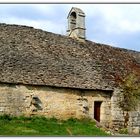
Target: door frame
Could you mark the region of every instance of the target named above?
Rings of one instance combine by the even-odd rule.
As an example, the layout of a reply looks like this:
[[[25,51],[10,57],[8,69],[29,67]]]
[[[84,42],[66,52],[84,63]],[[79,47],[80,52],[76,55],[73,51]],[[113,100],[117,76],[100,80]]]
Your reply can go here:
[[[94,101],[93,113],[93,117],[96,121],[100,122],[101,120],[101,106],[103,101]],[[99,114],[98,115],[96,114],[98,111]],[[98,108],[97,109],[97,107],[98,107]]]

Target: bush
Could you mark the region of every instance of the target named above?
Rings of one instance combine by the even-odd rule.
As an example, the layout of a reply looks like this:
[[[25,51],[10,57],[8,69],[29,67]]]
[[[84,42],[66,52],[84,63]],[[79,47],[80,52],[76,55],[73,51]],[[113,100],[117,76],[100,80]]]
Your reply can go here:
[[[119,133],[122,134],[128,134],[128,129],[127,128],[123,128],[119,130]]]

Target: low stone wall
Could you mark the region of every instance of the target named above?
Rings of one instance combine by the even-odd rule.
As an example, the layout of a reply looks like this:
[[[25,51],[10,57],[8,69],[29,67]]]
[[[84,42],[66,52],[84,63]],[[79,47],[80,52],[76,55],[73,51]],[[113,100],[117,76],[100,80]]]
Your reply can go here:
[[[58,88],[43,86],[16,85],[6,84],[1,84],[0,87],[0,114],[4,114],[21,115],[31,116],[32,115],[44,115],[48,117],[55,117],[61,119],[66,119],[72,117],[80,118],[83,117],[88,117],[93,118],[94,116],[94,102],[96,101],[100,101],[102,102],[101,107],[100,118],[101,122],[107,126],[110,124],[111,120],[110,97],[110,92],[99,91],[89,90],[83,90],[64,88]]]
[[[140,112],[132,111],[134,112],[129,113],[130,115],[129,123],[128,128],[128,130],[129,134],[140,135]]]

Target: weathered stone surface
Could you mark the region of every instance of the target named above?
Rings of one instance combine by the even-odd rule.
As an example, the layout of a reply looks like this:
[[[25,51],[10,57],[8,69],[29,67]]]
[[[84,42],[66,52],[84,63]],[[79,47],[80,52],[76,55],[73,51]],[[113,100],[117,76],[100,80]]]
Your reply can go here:
[[[29,116],[34,115],[44,115],[48,117],[54,117],[52,116],[62,119],[66,119],[72,117],[76,117],[78,118],[83,117],[87,117],[94,118],[94,102],[97,101],[102,101],[101,110],[101,123],[102,123],[108,126],[111,121],[110,114],[110,98],[109,93],[105,93],[102,91],[88,90],[84,90],[60,88],[51,87],[43,86],[28,86],[23,85],[11,86],[9,83],[9,86],[5,84],[1,84],[0,87],[0,95],[4,98],[0,98],[0,102],[3,102],[0,107],[0,114],[7,113],[7,114],[18,115],[25,115]],[[38,100],[36,101],[32,101],[36,99]]]
[[[68,36],[73,37],[79,39],[83,39],[87,38],[85,36],[85,29],[86,31],[85,26],[85,14],[82,10],[78,8],[72,7],[72,8],[69,13],[67,19],[68,17],[68,28],[67,32]]]
[[[117,128],[117,129],[122,127],[124,123],[123,112],[122,111],[118,106],[118,99],[120,91],[120,89],[119,88],[115,88],[113,94],[111,98],[111,109],[112,123],[111,127],[115,129]]]
[[[112,96],[111,99],[111,110],[112,122],[111,127],[115,130],[116,128],[119,129],[124,127],[124,120],[123,113],[127,113],[125,112],[124,112],[119,108],[118,107],[118,102],[120,89],[118,88],[116,88],[116,90],[115,88]],[[139,113],[140,108],[139,108],[135,111],[133,111],[129,112],[129,116],[128,129],[129,134],[133,135],[138,134],[136,135],[140,134],[140,111]]]
[[[140,127],[130,127],[128,130],[129,134],[134,135],[139,135],[140,133]]]
[[[14,25],[0,24],[0,82],[11,83],[16,83],[35,85],[47,85],[61,87],[66,87],[86,89],[101,89],[105,90],[110,89],[112,90],[117,83],[118,82],[116,78],[125,76],[129,73],[134,72],[140,73],[140,62],[139,64],[140,57],[140,53],[123,49],[115,48],[110,46],[92,42],[90,41],[81,42],[75,39],[65,36],[55,34],[25,26]]]
[[[132,134],[136,135],[140,134],[140,112],[138,111],[133,111],[129,113],[130,116],[128,129],[130,134]]]

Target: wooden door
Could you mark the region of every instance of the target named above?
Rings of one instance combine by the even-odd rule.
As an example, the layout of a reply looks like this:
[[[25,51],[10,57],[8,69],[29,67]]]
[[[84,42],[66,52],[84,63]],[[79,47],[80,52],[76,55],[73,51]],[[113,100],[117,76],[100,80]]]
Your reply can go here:
[[[103,103],[99,101],[95,101],[94,104],[94,119],[98,121],[99,123],[100,121],[100,117],[101,103]]]

